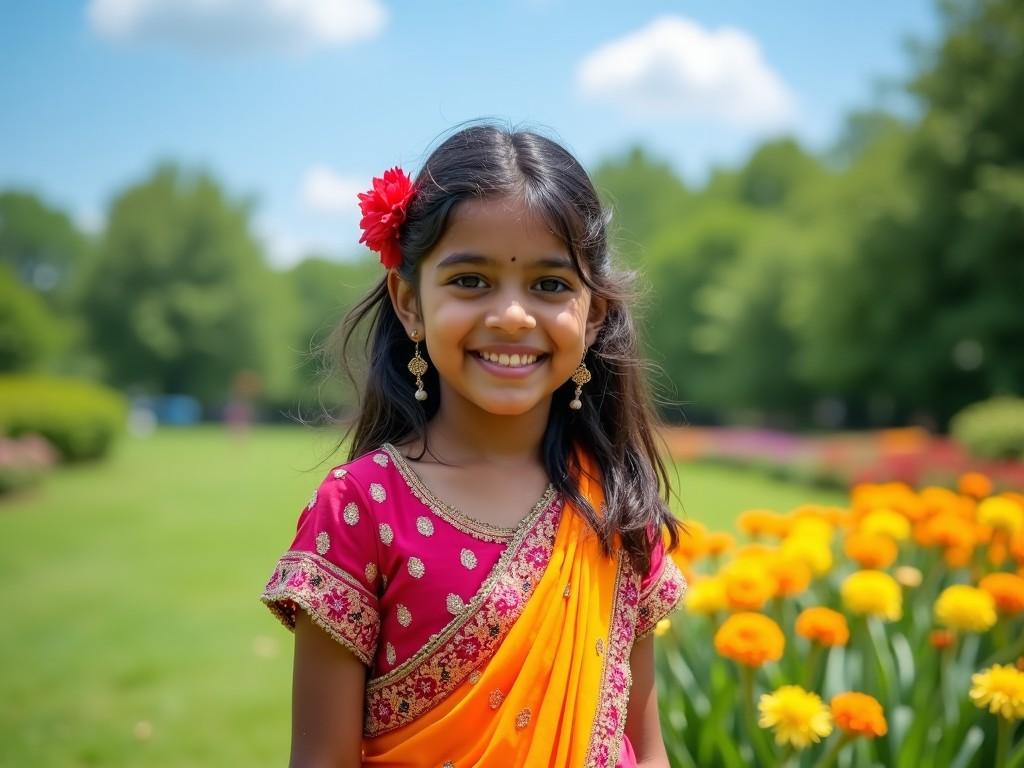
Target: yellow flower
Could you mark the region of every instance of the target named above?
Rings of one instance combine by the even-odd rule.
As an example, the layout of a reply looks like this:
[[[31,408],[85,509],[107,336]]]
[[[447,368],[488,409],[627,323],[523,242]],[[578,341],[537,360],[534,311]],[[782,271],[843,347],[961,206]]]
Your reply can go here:
[[[762,694],[759,703],[759,727],[774,729],[776,744],[781,745],[789,744],[798,749],[803,749],[829,735],[832,730],[832,717],[830,711],[817,694],[809,692],[796,685],[784,685],[771,694]]]
[[[832,554],[828,540],[811,536],[789,536],[781,543],[781,553],[783,557],[799,560],[809,566],[815,575],[821,575],[829,571],[832,566]]]
[[[977,508],[977,518],[982,524],[1007,531],[1011,536],[1020,532],[1024,527],[1024,509],[1013,500],[1003,497],[989,497],[980,502]]]
[[[934,606],[935,616],[938,622],[952,629],[969,632],[983,632],[991,628],[997,620],[995,601],[991,594],[979,588],[961,584],[948,587],[939,596]]]
[[[720,577],[708,577],[692,583],[687,591],[684,604],[687,611],[696,614],[710,614],[725,610],[728,605],[726,596],[725,585]]]
[[[847,610],[854,614],[878,616],[888,621],[898,620],[902,615],[902,595],[900,587],[893,577],[884,572],[872,570],[863,570],[855,572],[846,578],[841,586],[841,595],[843,603]]]
[[[910,524],[906,517],[890,509],[882,508],[868,513],[861,522],[858,529],[862,532],[869,535],[885,535],[896,541],[906,540],[910,534]]]
[[[788,537],[808,537],[821,539],[827,543],[831,541],[833,529],[829,522],[820,517],[810,516],[800,516],[794,518],[787,534]]]
[[[671,620],[667,618],[659,620],[654,629],[654,636],[659,637],[665,635],[671,627]]]
[[[1024,719],[1024,673],[1010,665],[996,665],[973,675],[971,679],[970,699],[980,708],[986,708],[992,713],[1009,720]]]

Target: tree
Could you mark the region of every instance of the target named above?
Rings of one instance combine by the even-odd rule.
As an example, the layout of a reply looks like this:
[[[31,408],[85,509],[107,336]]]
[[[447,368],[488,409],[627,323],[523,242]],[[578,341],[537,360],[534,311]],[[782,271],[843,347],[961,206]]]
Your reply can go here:
[[[263,259],[260,246],[250,231],[251,204],[229,199],[209,173],[184,171],[167,163],[157,168],[147,179],[121,193],[112,204],[99,254],[88,278],[84,306],[95,343],[107,361],[112,379],[118,384],[153,392],[193,394],[208,403],[224,400],[233,377],[242,370],[260,374],[271,391],[284,389],[291,374],[288,364],[289,293],[282,281],[274,280]]]

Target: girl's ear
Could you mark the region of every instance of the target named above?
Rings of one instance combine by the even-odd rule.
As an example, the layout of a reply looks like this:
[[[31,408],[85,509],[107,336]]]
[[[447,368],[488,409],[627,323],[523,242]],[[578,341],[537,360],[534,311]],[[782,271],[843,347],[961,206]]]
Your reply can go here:
[[[407,335],[414,329],[422,331],[422,322],[420,317],[419,304],[415,287],[412,283],[400,277],[396,269],[389,269],[387,276],[387,287],[392,305],[399,319],[405,328]]]
[[[607,316],[608,303],[606,299],[602,297],[595,296],[591,294],[590,306],[586,326],[586,335],[585,333],[586,345],[588,348],[594,343]]]

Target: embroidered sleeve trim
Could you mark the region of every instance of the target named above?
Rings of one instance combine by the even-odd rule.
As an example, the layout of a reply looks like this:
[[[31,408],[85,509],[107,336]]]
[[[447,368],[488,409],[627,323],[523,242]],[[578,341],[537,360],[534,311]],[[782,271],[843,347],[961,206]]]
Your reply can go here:
[[[436,497],[408,464],[401,452],[390,443],[384,443],[382,447],[390,456],[413,495],[438,517],[444,520],[459,530],[479,540],[490,542],[506,542],[514,538],[527,520],[533,517],[535,513],[549,505],[556,492],[555,487],[550,482],[542,496],[534,505],[530,513],[516,528],[506,528],[492,525],[475,519]]]
[[[591,735],[585,766],[589,768],[611,768],[617,764],[622,743],[632,678],[629,658],[634,642],[639,600],[639,578],[627,559],[620,552],[616,580],[612,618],[599,693],[599,700]]]
[[[636,631],[638,640],[651,633],[659,621],[667,616],[679,607],[688,587],[687,581],[673,560],[667,556],[661,573],[640,598]]]
[[[531,524],[522,526],[468,605],[466,611],[452,621],[415,654],[391,672],[371,680],[367,684],[364,732],[369,737],[376,736],[404,725],[435,706],[459,686],[483,661],[492,656],[520,615],[550,560],[561,506],[560,497],[556,497],[551,503],[531,514]]]
[[[368,594],[358,579],[315,553],[292,551],[284,554],[277,562],[275,569],[260,598],[285,627],[294,632],[298,607],[304,609],[312,620],[338,642],[350,650],[366,665],[370,665],[374,656],[380,625],[380,617],[373,598]]]

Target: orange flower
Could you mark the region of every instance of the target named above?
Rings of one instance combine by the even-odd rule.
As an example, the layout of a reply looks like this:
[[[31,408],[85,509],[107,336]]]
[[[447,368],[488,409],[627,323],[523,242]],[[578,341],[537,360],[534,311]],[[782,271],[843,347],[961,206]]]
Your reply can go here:
[[[749,536],[755,538],[765,536],[780,538],[785,535],[788,530],[789,521],[783,516],[771,510],[758,508],[744,511],[738,516],[736,524],[740,531]]]
[[[990,495],[993,487],[992,482],[986,475],[978,472],[967,472],[960,476],[958,480],[958,489],[960,493],[978,499],[985,497]]]
[[[935,546],[947,549],[953,548],[960,549],[973,549],[976,542],[976,535],[974,527],[970,521],[954,513],[941,513],[924,521],[919,527],[920,535],[917,541],[925,546]]]
[[[686,525],[687,531],[680,536],[677,546],[673,553],[673,557],[683,558],[690,562],[698,559],[706,553],[707,528],[697,520],[687,520]]]
[[[801,636],[825,646],[845,645],[849,639],[849,631],[845,615],[828,608],[815,606],[806,609],[799,614],[795,626],[796,632]]]
[[[781,658],[785,643],[785,637],[780,627],[770,618],[762,614],[750,612],[741,612],[732,615],[723,623],[716,633],[714,639],[715,649],[720,655],[750,667],[759,667],[769,661],[776,661]]]
[[[711,556],[718,556],[727,552],[735,545],[735,538],[727,532],[713,531],[708,533],[705,542],[707,554]]]
[[[887,731],[887,724],[882,707],[874,697],[863,693],[855,692],[846,692],[838,694],[831,699],[831,707],[832,713],[835,723],[842,729],[851,734],[873,738],[885,735]]]
[[[766,563],[768,572],[775,583],[774,597],[791,597],[802,593],[808,588],[812,575],[810,567],[805,563],[799,560],[776,556],[769,559]]]
[[[933,629],[929,635],[929,641],[932,646],[941,650],[951,646],[955,641],[955,636],[953,632],[945,629]]]
[[[988,593],[995,599],[996,605],[1001,614],[1014,615],[1024,610],[1024,578],[1012,573],[1002,572],[996,572],[982,578],[979,584],[980,588]]]
[[[887,536],[871,534],[860,532],[853,532],[847,536],[844,542],[844,551],[847,556],[859,564],[862,569],[884,569],[893,563],[898,555],[898,546],[892,539]]]
[[[724,582],[727,602],[732,609],[752,610],[761,608],[767,600],[776,593],[776,580],[768,573],[761,561],[748,558],[733,561],[722,568],[720,574]]]

